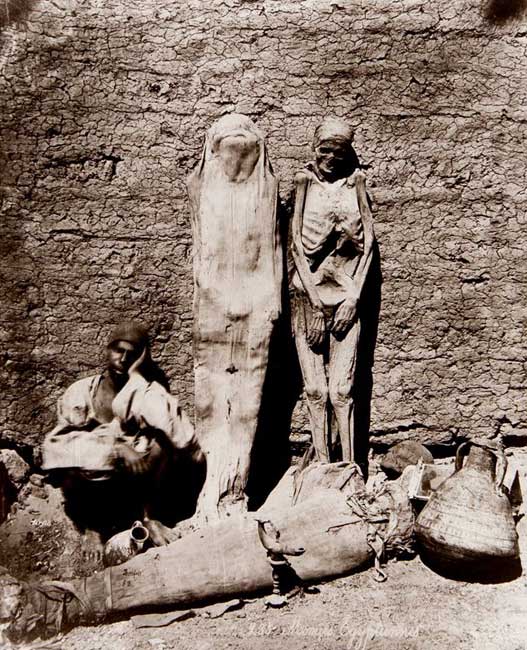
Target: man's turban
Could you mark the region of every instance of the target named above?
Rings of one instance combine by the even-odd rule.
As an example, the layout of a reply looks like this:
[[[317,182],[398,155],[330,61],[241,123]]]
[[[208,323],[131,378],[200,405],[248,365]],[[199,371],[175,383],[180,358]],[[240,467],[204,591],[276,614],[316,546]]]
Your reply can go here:
[[[147,328],[135,321],[127,321],[121,323],[115,327],[111,334],[108,343],[108,347],[118,341],[126,341],[137,347],[144,348],[148,346],[149,340],[149,336]]]

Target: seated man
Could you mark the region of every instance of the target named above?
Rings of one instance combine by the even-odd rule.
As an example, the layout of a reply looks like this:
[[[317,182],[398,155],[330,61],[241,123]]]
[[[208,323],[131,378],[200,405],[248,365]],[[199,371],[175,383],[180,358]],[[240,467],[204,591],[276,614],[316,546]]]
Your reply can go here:
[[[85,557],[97,561],[101,559],[103,546],[101,536],[107,537],[127,528],[137,519],[142,520],[154,544],[161,545],[171,541],[171,531],[151,516],[162,480],[173,466],[175,458],[184,451],[198,462],[202,457],[190,420],[181,409],[176,398],[168,393],[159,370],[150,357],[147,329],[137,323],[130,322],[119,325],[112,333],[107,347],[108,365],[103,373],[79,380],[68,388],[58,403],[58,424],[46,437],[42,446],[43,469],[48,471],[51,481],[62,486],[65,495],[67,512],[82,531]]]

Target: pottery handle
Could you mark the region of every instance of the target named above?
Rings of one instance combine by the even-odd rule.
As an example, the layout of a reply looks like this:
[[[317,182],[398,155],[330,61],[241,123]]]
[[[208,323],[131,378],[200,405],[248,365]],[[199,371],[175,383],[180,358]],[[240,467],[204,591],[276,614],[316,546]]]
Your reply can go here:
[[[507,469],[508,463],[505,455],[502,449],[495,449],[483,443],[469,440],[461,444],[457,449],[455,461],[455,472],[459,471],[463,465],[463,457],[466,456],[468,448],[473,444],[482,447],[494,455],[496,459],[495,480],[495,485],[498,490],[501,490]]]
[[[497,461],[496,466],[495,475],[496,473],[495,484],[497,489],[501,491],[502,486],[505,476],[507,470],[508,464],[504,451],[500,449],[496,451],[491,450],[495,456]]]
[[[463,465],[463,458],[466,454],[468,450],[468,447],[472,444],[471,441],[467,441],[459,445],[459,446],[456,452],[455,465],[455,472],[459,471]]]

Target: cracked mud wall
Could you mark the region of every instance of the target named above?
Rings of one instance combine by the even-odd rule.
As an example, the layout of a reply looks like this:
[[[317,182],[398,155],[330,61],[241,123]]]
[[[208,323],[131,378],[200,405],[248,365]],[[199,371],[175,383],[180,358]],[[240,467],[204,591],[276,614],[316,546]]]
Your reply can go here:
[[[197,161],[206,129],[221,113],[236,110],[250,115],[268,135],[269,152],[286,201],[294,174],[309,157],[309,143],[316,122],[327,112],[347,117],[356,129],[356,148],[368,172],[383,274],[382,301],[374,369],[372,428],[377,434],[408,431],[424,440],[444,440],[457,433],[520,432],[527,428],[526,363],[526,172],[527,24],[521,1],[509,13],[502,3],[482,0],[333,0],[176,1],[172,0],[43,0],[22,3],[27,20],[5,25],[0,35],[0,204],[2,231],[0,444],[36,443],[53,422],[56,397],[79,375],[93,373],[103,361],[101,351],[111,326],[124,317],[138,317],[150,324],[155,338],[154,352],[187,408],[192,406],[191,283],[191,237],[184,179]],[[304,427],[304,410],[298,407],[294,426]]]

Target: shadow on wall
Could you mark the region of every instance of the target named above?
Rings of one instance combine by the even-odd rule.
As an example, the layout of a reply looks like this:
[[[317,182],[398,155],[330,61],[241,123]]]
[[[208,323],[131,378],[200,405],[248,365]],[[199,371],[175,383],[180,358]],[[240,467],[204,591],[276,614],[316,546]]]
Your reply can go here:
[[[500,25],[506,23],[511,20],[522,17],[527,12],[527,0],[488,0],[488,1],[484,9],[484,15],[487,20]]]
[[[0,3],[0,29],[8,27],[17,22],[25,20],[30,12],[37,4],[38,0],[3,0]]]
[[[357,361],[355,387],[355,449],[357,462],[362,468],[366,479],[368,475],[368,459],[373,379],[372,373],[378,329],[381,301],[382,277],[379,248],[377,242],[374,242],[373,256],[370,268],[363,290],[360,308],[361,332]]]
[[[283,259],[282,314],[276,326],[270,341],[268,365],[263,389],[259,420],[252,452],[247,492],[249,499],[249,509],[254,510],[260,507],[291,464],[291,453],[289,440],[293,410],[302,392],[302,379],[292,331],[289,295],[287,261],[289,223],[292,207],[291,202],[279,206],[279,221],[283,246]]]
[[[277,325],[270,342],[268,367],[264,385],[258,425],[251,457],[251,464],[247,489],[250,511],[261,506],[271,491],[279,481],[291,463],[289,439],[293,409],[300,396],[302,387],[300,370],[291,331],[291,322],[288,308]]]

